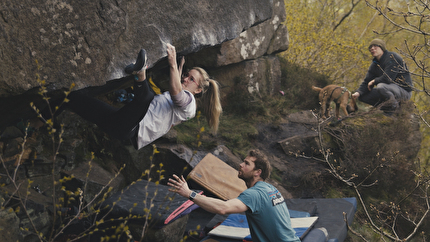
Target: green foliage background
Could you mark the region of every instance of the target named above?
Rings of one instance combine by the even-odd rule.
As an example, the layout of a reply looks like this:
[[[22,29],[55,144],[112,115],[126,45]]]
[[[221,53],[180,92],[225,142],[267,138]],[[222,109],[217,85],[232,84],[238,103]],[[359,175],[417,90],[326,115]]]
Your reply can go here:
[[[420,31],[429,33],[430,27],[427,21],[422,19],[418,16],[414,16],[411,12],[420,12],[424,14],[429,14],[429,10],[422,7],[418,2],[412,1],[368,0],[285,0],[287,18],[285,23],[288,29],[290,42],[289,49],[281,54],[287,60],[292,63],[328,76],[332,83],[345,86],[351,90],[355,90],[364,78],[372,59],[367,48],[370,41],[376,37],[385,40],[388,50],[397,52],[402,55],[412,73],[422,74],[407,50],[414,50],[414,46],[425,45],[428,41],[426,35],[414,30],[411,26],[416,26]],[[430,120],[429,109],[429,96],[424,91],[429,82],[428,77],[424,74],[421,76],[413,75],[415,89],[412,99],[416,106],[416,113],[423,116],[423,120]],[[428,167],[430,162],[430,131],[427,125],[422,124],[421,128],[423,135],[422,147],[419,156],[423,167]],[[419,52],[414,52],[416,59],[427,66],[428,50],[424,48]],[[380,6],[394,22],[389,22],[377,11],[371,8],[368,4]],[[404,12],[400,17],[393,13]],[[405,22],[404,16],[408,16],[408,23]]]

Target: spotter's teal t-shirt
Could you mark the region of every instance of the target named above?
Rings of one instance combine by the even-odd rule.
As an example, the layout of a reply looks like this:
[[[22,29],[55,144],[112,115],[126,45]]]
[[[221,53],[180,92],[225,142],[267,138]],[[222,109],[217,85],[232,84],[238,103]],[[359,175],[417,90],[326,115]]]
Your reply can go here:
[[[253,242],[300,242],[300,239],[295,234],[295,232],[291,225],[290,215],[284,199],[280,192],[272,185],[265,182],[259,181],[252,187],[246,190],[239,195],[238,199],[244,203],[249,208],[245,213],[247,218],[250,231]]]

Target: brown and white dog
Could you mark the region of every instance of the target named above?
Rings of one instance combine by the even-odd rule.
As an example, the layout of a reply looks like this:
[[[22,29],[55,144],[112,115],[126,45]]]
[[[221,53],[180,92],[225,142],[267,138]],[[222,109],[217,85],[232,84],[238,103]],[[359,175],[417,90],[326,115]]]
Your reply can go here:
[[[350,104],[347,103],[350,98],[351,94],[345,87],[341,87],[336,85],[328,85],[327,87],[321,88],[313,86],[312,87],[313,90],[319,92],[319,99],[322,110],[321,111],[321,115],[324,120],[329,115],[330,103],[335,101],[336,107],[335,115],[338,120],[340,118],[339,114],[339,110],[341,108],[346,117],[350,113],[354,112],[358,110],[358,108],[354,99],[355,98],[351,98]]]

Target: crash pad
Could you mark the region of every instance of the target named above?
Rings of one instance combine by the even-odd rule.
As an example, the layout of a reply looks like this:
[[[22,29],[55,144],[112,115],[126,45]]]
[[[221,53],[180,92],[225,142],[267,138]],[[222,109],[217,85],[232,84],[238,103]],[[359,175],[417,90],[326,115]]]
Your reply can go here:
[[[315,223],[314,228],[324,228],[328,234],[327,240],[333,239],[340,242],[344,241],[347,235],[347,226],[345,222],[343,213],[346,213],[348,224],[352,224],[353,218],[357,208],[357,203],[355,197],[349,198],[329,198],[331,199],[323,198],[297,199],[286,199],[287,206],[290,209],[309,212],[311,216],[319,216],[319,220]]]
[[[216,196],[221,199],[226,200],[232,199],[238,197],[243,191],[247,189],[245,183],[242,179],[238,178],[238,171],[221,160],[209,152],[194,168],[189,174],[188,177],[212,193]]]
[[[242,240],[251,240],[250,233],[246,217],[246,215],[240,214],[230,214],[221,224],[209,232],[209,235]],[[314,223],[318,220],[318,217],[304,217],[302,218],[291,218],[291,224],[296,233],[296,235],[302,239],[306,234],[312,227]]]
[[[330,199],[324,198],[296,199],[285,199],[289,211],[299,211],[299,213],[289,213],[294,214],[301,214],[313,217],[318,217],[318,219],[302,240],[302,242],[318,242],[333,241],[340,242],[344,241],[347,235],[347,226],[344,221],[343,213],[346,212],[348,224],[351,224],[357,208],[357,200],[353,197],[348,198],[334,198]],[[238,242],[243,240],[239,239],[235,239],[211,235],[207,235],[202,241],[206,242],[208,239],[219,242]],[[216,226],[219,222],[224,220],[226,216],[216,215],[207,225],[206,227],[211,229]]]

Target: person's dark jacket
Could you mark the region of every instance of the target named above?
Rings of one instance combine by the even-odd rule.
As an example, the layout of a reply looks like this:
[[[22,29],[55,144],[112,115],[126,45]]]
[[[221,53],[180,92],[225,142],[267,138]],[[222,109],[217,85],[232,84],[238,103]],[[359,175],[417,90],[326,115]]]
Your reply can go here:
[[[373,80],[375,80],[375,85],[381,83],[385,83],[389,84],[393,82],[400,86],[407,91],[410,92],[412,91],[412,80],[408,69],[405,62],[403,60],[400,55],[394,52],[384,51],[384,53],[381,57],[379,61],[375,58],[373,59],[372,63],[369,68],[365,78],[361,84],[357,91],[361,95],[365,94],[369,92],[368,87],[368,83]]]

